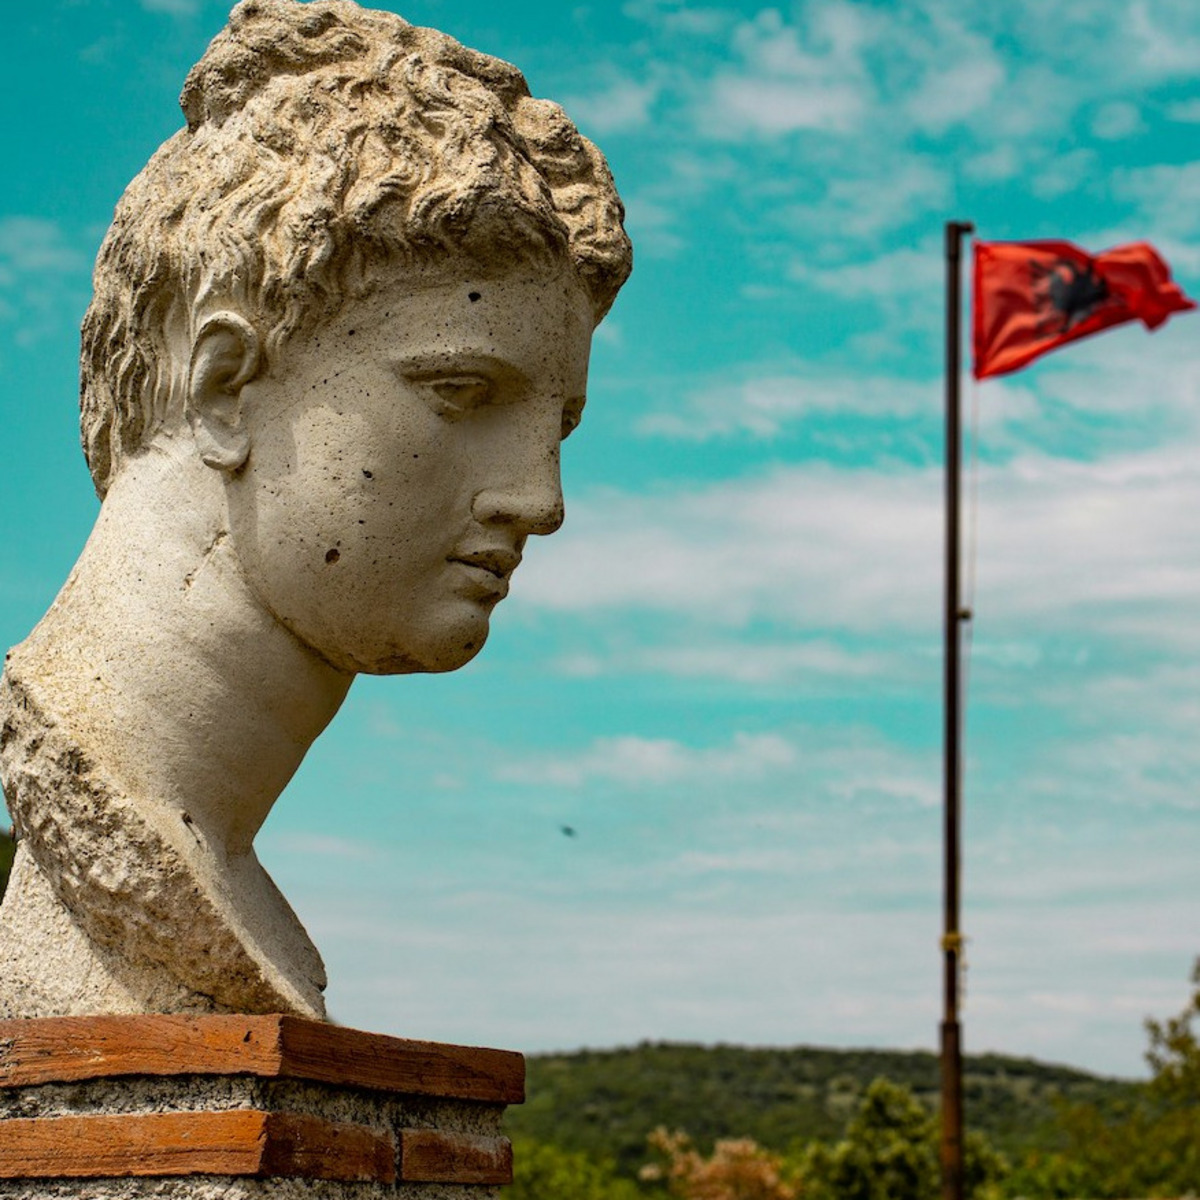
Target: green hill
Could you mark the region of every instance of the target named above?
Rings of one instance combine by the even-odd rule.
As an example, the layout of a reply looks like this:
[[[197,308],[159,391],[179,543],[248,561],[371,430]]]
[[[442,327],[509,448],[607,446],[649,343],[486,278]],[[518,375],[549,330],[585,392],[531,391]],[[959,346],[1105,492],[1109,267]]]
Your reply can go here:
[[[748,1136],[767,1147],[782,1151],[794,1143],[839,1137],[866,1086],[879,1075],[908,1086],[932,1108],[938,1099],[938,1063],[933,1053],[800,1047],[785,1049],[646,1043],[633,1048],[530,1056],[528,1062],[528,1102],[510,1111],[507,1121],[510,1133],[601,1157],[613,1157],[622,1172],[634,1172],[646,1159],[646,1135],[658,1125],[687,1131],[702,1149],[719,1137]],[[1028,1059],[988,1055],[968,1058],[965,1065],[965,1103],[970,1128],[983,1132],[998,1149],[1007,1151],[1051,1145],[1055,1135],[1050,1127],[1057,1099],[1092,1102],[1107,1112],[1137,1094],[1139,1085]]]

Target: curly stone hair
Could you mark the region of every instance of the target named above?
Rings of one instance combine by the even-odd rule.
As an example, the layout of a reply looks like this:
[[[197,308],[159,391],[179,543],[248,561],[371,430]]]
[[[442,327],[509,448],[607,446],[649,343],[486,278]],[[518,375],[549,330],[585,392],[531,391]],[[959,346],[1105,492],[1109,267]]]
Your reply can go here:
[[[345,0],[243,0],[188,77],[180,100],[188,125],[162,146],[122,196],[96,262],[93,299],[82,324],[80,433],[97,492],[103,497],[117,469],[182,407],[183,379],[168,350],[168,330],[193,333],[204,303],[240,302],[259,322],[269,363],[290,336],[313,329],[339,302],[368,293],[386,271],[436,269],[450,254],[472,257],[489,267],[527,262],[571,263],[602,318],[631,269],[631,246],[622,226],[623,209],[604,158],[554,103],[532,98],[522,73],[506,62],[472,51],[445,35]]]

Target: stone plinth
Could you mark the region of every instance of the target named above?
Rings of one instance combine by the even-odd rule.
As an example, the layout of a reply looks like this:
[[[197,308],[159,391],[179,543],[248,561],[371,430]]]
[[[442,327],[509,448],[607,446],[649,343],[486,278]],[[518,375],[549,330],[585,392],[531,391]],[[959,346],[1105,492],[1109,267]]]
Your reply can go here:
[[[518,1053],[391,1038],[287,1016],[147,1016],[70,1017],[0,1021],[0,1200],[123,1200],[146,1197],[215,1200],[318,1198],[322,1200],[487,1200],[512,1178],[511,1146],[499,1131],[504,1107],[524,1098],[524,1061]]]

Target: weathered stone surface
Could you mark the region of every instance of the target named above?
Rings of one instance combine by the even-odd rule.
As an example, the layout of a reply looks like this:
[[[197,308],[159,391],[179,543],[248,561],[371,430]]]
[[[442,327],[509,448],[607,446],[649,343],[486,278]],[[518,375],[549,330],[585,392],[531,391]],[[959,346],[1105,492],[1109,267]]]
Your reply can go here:
[[[0,1091],[0,1119],[182,1111],[216,1112],[237,1109],[257,1109],[307,1114],[339,1122],[359,1124],[384,1130],[417,1129],[441,1130],[481,1137],[499,1137],[503,1106],[406,1096],[385,1096],[360,1090],[286,1080],[272,1080],[241,1076],[212,1076],[153,1080],[123,1077]]]
[[[323,968],[318,954],[289,907],[259,867],[255,882],[266,903],[232,913],[211,868],[182,823],[174,830],[155,813],[120,794],[44,711],[10,668],[0,679],[0,708],[7,713],[0,739],[0,758],[12,810],[22,830],[9,886],[14,898],[0,907],[0,974],[11,1015],[61,1015],[72,1012],[212,1011],[222,1008],[322,1013]],[[28,969],[35,956],[53,967],[51,974]],[[272,917],[277,928],[251,929],[260,915]]]
[[[0,915],[0,1016],[139,1012],[284,1012],[323,1017],[324,966],[304,930],[255,857],[253,837],[312,742],[337,711],[355,674],[456,670],[479,652],[529,536],[554,532],[562,518],[558,444],[582,413],[591,335],[630,269],[620,203],[603,158],[554,104],[532,98],[519,71],[436,33],[343,0],[244,0],[189,77],[181,97],[186,123],[128,187],[99,254],[81,359],[83,444],[103,506],[86,549],[48,614],[7,660],[0,690],[0,774],[21,847]]]

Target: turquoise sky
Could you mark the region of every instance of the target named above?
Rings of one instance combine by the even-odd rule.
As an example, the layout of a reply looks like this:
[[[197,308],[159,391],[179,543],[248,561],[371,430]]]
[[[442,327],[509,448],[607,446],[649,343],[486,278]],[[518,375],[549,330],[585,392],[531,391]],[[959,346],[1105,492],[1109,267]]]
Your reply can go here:
[[[579,3],[414,0],[385,6],[522,66],[535,93],[559,100],[606,152],[628,206],[636,272],[597,337],[587,421],[566,449],[567,526],[531,549],[480,658],[456,676],[361,680],[260,834],[259,852],[326,954],[335,1017],[380,1031],[533,1050],[663,1039],[932,1047],[939,1015],[941,222],[971,218],[988,239],[1064,236],[1096,249],[1135,238],[1155,242],[1189,291],[1200,296],[1200,9],[1190,0],[912,0],[906,3]],[[978,547],[966,816],[967,1049],[1018,1052],[1124,1074],[1141,1070],[1142,1017],[1180,1009],[1200,929],[1200,318],[1183,316],[1156,334],[1122,328],[978,390]],[[40,0],[10,20],[0,56],[5,187],[0,192],[0,643],[20,641],[56,594],[98,511],[76,438],[77,335],[94,254],[122,187],[181,121],[176,99],[187,70],[228,15],[221,0]]]

